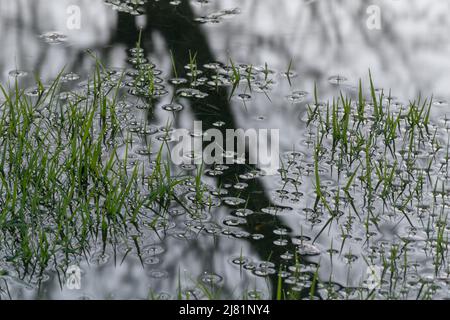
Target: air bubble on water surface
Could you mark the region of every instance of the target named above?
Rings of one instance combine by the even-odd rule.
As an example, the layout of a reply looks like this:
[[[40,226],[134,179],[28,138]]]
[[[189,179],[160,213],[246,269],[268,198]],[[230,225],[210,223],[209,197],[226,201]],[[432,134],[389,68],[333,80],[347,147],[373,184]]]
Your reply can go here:
[[[62,76],[61,79],[62,82],[67,82],[76,81],[80,79],[80,76],[78,74],[71,72]]]
[[[287,97],[286,95],[286,100],[291,103],[295,104],[303,102],[304,99],[305,98],[297,95],[288,95]]]
[[[246,183],[236,183],[233,187],[237,190],[243,190],[247,188],[248,186],[248,184]]]
[[[207,169],[209,170],[205,170],[204,174],[208,176],[213,177],[221,176],[225,173],[223,171],[215,169]]]
[[[240,198],[234,197],[226,197],[222,199],[224,203],[230,206],[237,206],[243,204],[247,203],[246,202],[245,200]]]
[[[303,102],[306,97],[308,93],[304,91],[295,91],[291,94],[286,96],[287,101],[288,101],[294,104]]]
[[[321,253],[320,249],[319,249],[315,246],[309,243],[305,242],[300,244],[299,244],[297,248],[297,252],[302,256],[311,256],[320,255]]]
[[[155,230],[160,231],[166,231],[172,229],[176,227],[176,223],[172,221],[162,220],[160,220],[156,222],[157,223],[153,226]]]
[[[298,151],[291,151],[283,153],[282,158],[291,161],[299,161],[305,159],[306,156],[305,153]]]
[[[41,35],[40,38],[45,42],[49,44],[59,44],[67,41],[68,37],[65,35],[59,32],[55,31],[51,32],[48,32]]]
[[[149,270],[147,273],[147,274],[150,278],[159,279],[168,278],[169,275],[167,271],[154,269],[155,270]]]
[[[173,78],[168,81],[168,82],[173,85],[179,85],[188,83],[188,80],[184,78]]]
[[[142,251],[147,254],[154,256],[155,255],[159,255],[165,252],[165,249],[161,245],[153,244],[151,245],[150,245],[143,247]]]
[[[253,300],[264,300],[266,296],[264,292],[259,290],[250,290],[252,291],[248,291],[247,294],[248,299]]]
[[[237,99],[244,102],[250,101],[252,98],[252,96],[248,94],[238,94],[236,98]]]
[[[197,287],[190,289],[186,289],[183,293],[182,299],[185,300],[202,300],[204,297],[205,296],[204,291],[197,286]]]
[[[42,88],[38,87],[34,87],[26,89],[24,94],[30,97],[36,97],[40,95],[44,94],[49,91],[49,86],[45,86]]]
[[[215,24],[220,22],[220,20],[216,18],[200,17],[199,18],[195,18],[194,21],[203,24],[209,23],[211,24]]]
[[[250,258],[243,256],[239,255],[241,256],[236,256],[231,258],[231,263],[241,266],[250,263],[252,260]]]
[[[288,240],[284,239],[276,239],[278,240],[274,240],[273,243],[278,246],[286,246],[288,244]]]
[[[353,254],[349,253],[344,255],[344,260],[345,258],[346,263],[350,264],[354,262],[358,259],[358,256],[357,256]]]
[[[159,131],[157,127],[155,126],[143,126],[145,127],[141,127],[141,129],[137,132],[143,135],[151,135],[155,134]]]
[[[95,300],[95,298],[89,295],[85,294],[82,295],[77,297],[76,300]]]
[[[226,125],[226,123],[222,121],[217,121],[213,123],[213,126],[218,127],[222,127]]]
[[[8,73],[9,76],[12,77],[17,78],[24,77],[28,75],[28,72],[27,71],[19,70],[15,69],[17,70],[13,70]]]
[[[184,215],[186,214],[186,210],[182,208],[170,208],[168,211],[169,215],[174,216],[172,217],[176,217],[179,216]]]
[[[328,78],[329,83],[337,85],[342,84],[342,83],[347,81],[349,80],[345,77],[340,75],[335,75]]]
[[[160,263],[160,258],[159,258],[155,256],[150,256],[152,257],[148,257],[143,260],[143,263],[147,265],[154,265]]]
[[[198,234],[195,232],[187,228],[183,230],[175,230],[170,234],[175,238],[176,238],[180,240],[192,240],[197,238]]]
[[[183,110],[183,105],[176,103],[171,103],[169,104],[163,105],[161,108],[166,111],[173,112],[178,112]]]
[[[152,154],[153,152],[147,148],[144,148],[140,147],[142,148],[137,148],[134,152],[139,155],[142,156],[148,156]]]
[[[222,232],[222,227],[221,227],[215,223],[211,222],[205,222],[203,228],[206,233],[214,235],[219,234]]]
[[[449,105],[447,104],[449,103],[445,100],[435,100],[437,101],[433,101],[433,105],[436,106],[440,107],[445,106]]]
[[[279,271],[278,274],[279,277],[284,278],[288,278],[291,274],[290,272],[286,271]]]
[[[298,73],[294,71],[285,71],[287,72],[282,72],[282,76],[286,77],[287,78],[294,78],[298,77]]]
[[[144,49],[139,47],[133,47],[135,48],[131,48],[129,51],[131,54],[144,53]]]
[[[303,243],[311,240],[311,238],[307,236],[299,236],[291,238],[291,242],[295,245],[302,245]]]
[[[157,300],[170,300],[172,297],[169,293],[163,292],[159,293],[157,296]]]
[[[168,142],[173,141],[173,137],[169,134],[163,134],[156,136],[156,140],[163,142]]]
[[[251,237],[252,239],[258,241],[256,240],[261,240],[265,238],[266,237],[262,234],[252,234]]]
[[[199,280],[203,283],[207,285],[216,285],[223,281],[223,277],[217,274],[213,273],[204,273],[200,278]]]
[[[196,98],[200,99],[205,98],[209,95],[208,94],[196,89],[188,88],[183,88],[176,91],[176,94],[182,97],[189,98]]]
[[[188,171],[192,171],[197,169],[197,166],[194,164],[181,164],[180,167],[183,170]]]
[[[237,209],[234,213],[237,217],[246,217],[252,215],[254,212],[253,211],[249,209],[244,209],[245,208],[241,209]]]
[[[205,69],[216,70],[222,67],[223,65],[221,63],[217,62],[212,62],[210,63],[204,64],[203,66]]]
[[[273,262],[267,261],[262,261],[258,263],[258,267],[267,268],[275,268],[275,264]]]
[[[304,196],[304,193],[303,192],[295,191],[290,194],[295,198],[300,198]],[[301,185],[301,182],[298,183]]]
[[[94,253],[90,259],[90,263],[97,265],[102,265],[107,264],[110,258],[109,254],[102,252],[96,252],[98,253]]]
[[[244,269],[247,270],[252,271],[256,269],[257,267],[257,265],[255,263],[251,262],[248,263],[244,265],[243,266]]]
[[[285,228],[278,228],[274,230],[273,233],[277,235],[284,236],[288,235],[289,233],[289,231]]]
[[[290,260],[294,258],[294,254],[293,254],[288,251],[285,252],[280,255],[280,258],[286,260]]]
[[[244,225],[248,222],[245,219],[237,217],[231,216],[226,218],[223,221],[224,224],[228,226],[235,226]]]
[[[255,276],[266,277],[272,275],[276,273],[276,271],[274,268],[268,267],[257,267],[257,268],[253,270],[253,274],[257,275]]]
[[[154,70],[156,67],[157,66],[153,63],[149,63],[145,62],[147,63],[142,63],[137,66],[137,69],[142,70],[148,71],[150,70]]]
[[[274,206],[270,206],[261,209],[262,212],[267,214],[274,215],[281,214],[290,211],[292,211],[292,208],[288,207]]]
[[[243,230],[234,230],[233,232],[233,236],[236,238],[247,238],[251,236],[251,234]]]

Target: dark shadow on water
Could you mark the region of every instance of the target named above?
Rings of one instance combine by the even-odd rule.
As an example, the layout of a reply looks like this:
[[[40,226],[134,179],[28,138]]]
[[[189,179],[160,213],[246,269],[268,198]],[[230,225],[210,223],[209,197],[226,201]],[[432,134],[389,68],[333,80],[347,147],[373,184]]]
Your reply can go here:
[[[194,21],[194,13],[188,2],[184,1],[176,8],[165,1],[147,4],[147,25],[143,31],[143,44],[147,52],[152,52],[151,36],[154,31],[158,31],[163,37],[174,56],[176,67],[179,73],[184,70],[184,66],[189,64],[189,52],[196,53],[196,61],[199,66],[211,62],[215,62],[215,58],[208,43],[208,41],[199,24]],[[239,197],[247,200],[247,208],[259,213],[247,217],[248,224],[243,229],[252,234],[263,234],[264,238],[260,240],[248,239],[262,260],[271,260],[279,269],[282,265],[286,266],[286,261],[281,260],[280,255],[287,251],[294,253],[296,248],[290,241],[287,246],[278,247],[273,242],[280,238],[272,232],[278,228],[290,229],[276,216],[262,213],[261,209],[271,205],[271,201],[261,182],[256,179],[250,181],[247,189],[239,192]],[[192,101],[192,107],[196,120],[202,121],[204,131],[214,127],[213,123],[219,120],[225,122],[226,126],[218,129],[223,130],[236,128],[236,122],[232,113],[227,89],[220,88],[218,93],[211,94],[205,99]],[[128,14],[120,13],[115,42],[123,43],[129,48],[135,47],[136,36],[139,32],[135,23],[135,18]],[[217,179],[217,184],[236,183],[236,177],[249,171],[249,166],[239,165],[233,165],[224,175]],[[273,299],[276,295],[278,283],[278,274],[270,278]],[[210,106],[215,106],[221,109],[218,117],[210,116]]]

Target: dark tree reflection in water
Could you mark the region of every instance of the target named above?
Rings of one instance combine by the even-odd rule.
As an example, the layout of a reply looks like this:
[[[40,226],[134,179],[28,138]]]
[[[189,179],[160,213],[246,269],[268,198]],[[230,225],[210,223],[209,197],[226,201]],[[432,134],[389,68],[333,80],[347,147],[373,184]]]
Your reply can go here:
[[[171,59],[173,54],[176,70],[181,73],[190,62],[189,52],[195,53],[198,66],[217,61],[228,63],[230,58],[237,62],[263,66],[266,62],[272,68],[285,73],[292,59],[294,72],[299,75],[293,79],[295,88],[285,85],[280,92],[274,92],[273,105],[264,96],[244,107],[241,102],[228,98],[227,90],[223,89],[201,101],[187,102],[182,115],[173,120],[178,127],[189,126],[194,119],[203,121],[203,129],[213,128],[218,119],[226,124],[221,130],[232,128],[281,128],[281,150],[292,150],[299,140],[300,120],[307,104],[290,105],[282,98],[294,89],[312,92],[314,84],[318,82],[322,100],[336,94],[336,87],[327,81],[332,75],[341,74],[350,80],[342,87],[355,96],[357,80],[366,76],[370,67],[379,87],[395,88],[395,94],[405,100],[421,92],[425,95],[433,94],[447,100],[450,76],[446,70],[450,67],[448,26],[449,1],[432,0],[425,6],[421,0],[377,1],[382,13],[381,30],[369,30],[366,25],[368,17],[367,9],[373,1],[338,0],[334,1],[249,0],[210,1],[207,5],[194,1],[183,1],[175,7],[168,1],[148,1],[141,7],[145,15],[137,17],[125,12],[119,12],[102,1],[34,0],[14,1],[0,0],[0,78],[3,84],[13,80],[7,73],[15,69],[36,73],[46,81],[52,80],[63,67],[84,77],[92,70],[94,62],[85,50],[95,51],[108,67],[126,67],[127,50],[135,47],[140,28],[142,28],[142,46],[166,77],[174,77]],[[176,291],[179,273],[184,280],[183,288],[195,287],[190,278],[202,278],[203,271],[214,272],[227,280],[221,292],[226,297],[233,297],[236,289],[253,288],[263,291],[269,287],[270,297],[276,296],[278,277],[277,272],[266,280],[244,272],[228,261],[242,252],[254,258],[280,265],[284,251],[296,252],[298,243],[290,241],[287,246],[274,246],[282,233],[300,234],[298,223],[292,223],[291,218],[279,217],[264,212],[247,218],[246,232],[266,235],[262,240],[227,241],[209,238],[194,239],[184,244],[172,238],[164,243],[168,251],[162,269],[168,272],[169,278],[160,282],[157,275],[148,280],[149,268],[143,271],[138,261],[126,261],[118,266],[109,263],[85,275],[86,295],[95,297],[146,297],[150,286],[156,293]],[[271,193],[273,181],[255,179],[239,196],[249,200],[245,207],[259,213],[273,205]],[[22,298],[60,297],[59,284],[56,280],[45,282],[38,292],[19,289],[15,294]],[[80,30],[67,30],[67,7],[74,4],[81,8],[82,22]],[[225,175],[211,180],[215,185],[234,184],[237,177],[249,168],[235,164]],[[221,10],[239,8],[236,14],[203,24],[195,20]],[[68,36],[67,41],[59,44],[45,43],[40,36],[50,31],[60,31]],[[167,122],[167,114],[157,108],[147,115],[149,122],[163,124]],[[344,283],[348,275],[342,270],[337,272],[336,282]],[[316,248],[305,246],[300,242],[301,248],[313,256]],[[228,208],[218,213],[219,220],[232,210]],[[25,78],[23,85],[32,85],[33,78]],[[64,291],[63,297],[75,297],[75,293]],[[219,113],[211,113],[211,106],[219,108]],[[112,294],[120,287],[120,296]],[[314,272],[315,263],[308,266]]]

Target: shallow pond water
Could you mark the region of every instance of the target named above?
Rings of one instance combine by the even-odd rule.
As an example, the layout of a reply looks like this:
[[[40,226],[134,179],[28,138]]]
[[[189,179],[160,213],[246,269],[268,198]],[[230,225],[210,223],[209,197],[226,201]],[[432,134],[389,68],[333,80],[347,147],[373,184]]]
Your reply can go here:
[[[21,121],[15,124],[32,138],[24,153],[11,147],[16,140],[8,97],[0,97],[2,124],[2,158],[0,277],[1,299],[275,299],[388,299],[449,298],[448,233],[449,194],[448,177],[448,83],[448,21],[441,15],[449,10],[447,1],[432,1],[424,8],[419,1],[379,1],[383,19],[382,30],[370,30],[366,27],[368,2],[340,1],[154,1],[0,1],[0,41],[5,44],[0,57],[0,82],[12,93],[16,85],[35,107],[29,131]],[[173,145],[176,129],[187,129],[195,139],[205,135],[195,131],[194,120],[202,121],[204,129],[279,129],[281,166],[274,172],[244,163],[258,149],[250,144],[244,158],[224,152],[223,157],[235,159],[229,164],[195,165],[196,152],[184,154],[185,164],[161,163],[160,155]],[[16,192],[14,181],[35,161],[31,146],[46,147],[63,169],[59,171],[43,162],[43,175],[60,188],[53,198],[32,182],[43,177],[30,170],[29,194]],[[99,141],[98,149],[73,150],[90,140]],[[80,9],[80,27],[69,28],[68,20]],[[75,197],[70,183],[87,189]],[[70,132],[90,121],[94,119],[86,131]],[[89,109],[105,100],[105,109]],[[93,167],[76,168],[77,160]],[[97,160],[84,162],[83,152]],[[24,199],[20,207],[16,198]]]

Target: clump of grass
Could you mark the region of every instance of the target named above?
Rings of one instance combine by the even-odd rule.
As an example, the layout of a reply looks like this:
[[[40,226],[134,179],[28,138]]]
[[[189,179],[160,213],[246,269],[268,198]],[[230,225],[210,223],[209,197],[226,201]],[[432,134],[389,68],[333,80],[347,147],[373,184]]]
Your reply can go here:
[[[171,199],[173,188],[182,181],[173,179],[168,165],[164,164],[162,148],[157,158],[156,167],[149,178],[150,196],[145,197],[139,185],[142,163],[128,163],[129,136],[124,133],[124,126],[119,122],[120,104],[119,81],[113,87],[103,67],[98,61],[95,70],[84,95],[75,96],[64,103],[58,99],[61,73],[48,87],[37,80],[39,91],[37,97],[28,97],[16,82],[13,88],[0,87],[5,100],[0,110],[0,208],[0,231],[5,242],[5,249],[14,265],[20,266],[21,277],[39,275],[51,265],[65,269],[65,263],[75,256],[88,253],[94,243],[100,242],[104,253],[108,246],[127,235],[129,222],[139,231],[138,221],[143,207],[152,208],[157,204],[166,210]]]

